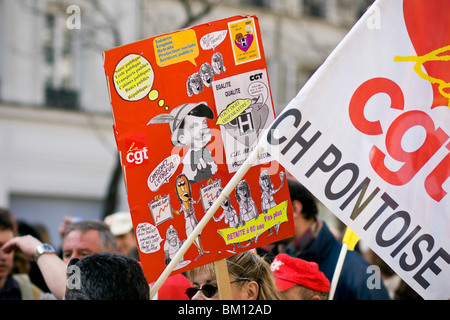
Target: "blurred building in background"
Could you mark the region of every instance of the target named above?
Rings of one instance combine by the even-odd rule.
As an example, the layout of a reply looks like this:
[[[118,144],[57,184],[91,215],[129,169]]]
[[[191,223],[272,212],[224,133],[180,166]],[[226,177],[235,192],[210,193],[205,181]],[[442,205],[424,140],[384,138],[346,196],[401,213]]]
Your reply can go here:
[[[239,14],[256,14],[259,18],[276,114],[291,100],[369,6],[372,0],[185,0],[85,0],[0,0],[0,206],[9,208],[19,219],[44,225],[48,229],[53,243],[59,245],[58,226],[65,215],[101,219],[108,210],[128,210],[123,180],[119,176],[117,201],[106,208],[113,175],[116,170],[118,157],[112,129],[113,122],[103,68],[102,51],[121,45],[187,27]]]

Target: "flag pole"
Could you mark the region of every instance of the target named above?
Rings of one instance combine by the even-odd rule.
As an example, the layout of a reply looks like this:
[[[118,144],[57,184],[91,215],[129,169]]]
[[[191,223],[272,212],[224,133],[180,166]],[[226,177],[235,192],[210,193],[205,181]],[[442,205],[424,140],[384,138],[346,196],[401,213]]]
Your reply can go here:
[[[152,299],[173,270],[189,248],[215,213],[226,198],[227,198],[247,172],[256,161],[258,157],[263,150],[263,147],[258,143],[253,151],[239,169],[233,176],[227,184],[209,209],[183,244],[174,257],[161,274],[155,283],[151,288],[150,293],[150,299]]]
[[[333,300],[336,289],[338,282],[346,256],[348,250],[353,251],[355,246],[359,240],[359,238],[351,229],[347,227],[343,240],[342,246],[333,276],[332,281],[330,285],[329,300]]]
[[[338,281],[342,270],[343,265],[348,249],[347,243],[343,243],[337,263],[333,276],[332,281],[330,285],[329,300],[333,300]]]

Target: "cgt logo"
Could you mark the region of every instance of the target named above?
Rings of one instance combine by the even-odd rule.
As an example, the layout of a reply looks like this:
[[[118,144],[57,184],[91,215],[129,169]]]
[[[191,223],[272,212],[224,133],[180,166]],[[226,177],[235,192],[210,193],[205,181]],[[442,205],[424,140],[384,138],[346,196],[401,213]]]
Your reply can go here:
[[[149,159],[148,150],[146,143],[147,138],[145,133],[125,137],[125,148],[126,152],[125,157],[125,162],[124,160],[125,165],[131,167],[143,164]]]
[[[381,93],[387,94],[391,100],[391,105],[386,108],[403,111],[390,125],[387,129],[384,148],[387,152],[386,154],[378,147],[374,145],[370,152],[370,162],[373,168],[380,177],[390,184],[400,186],[409,183],[433,156],[442,148],[450,149],[449,135],[441,128],[436,126],[432,118],[425,112],[416,110],[404,111],[404,96],[402,90],[394,81],[384,78],[373,78],[360,85],[354,93],[349,105],[350,120],[355,128],[366,135],[379,135],[385,133],[379,121],[372,121],[365,118],[364,109],[371,96]],[[447,194],[443,187],[444,182],[450,177],[450,151],[447,155],[440,162],[428,175],[424,182],[425,189],[429,196],[439,203]],[[423,143],[415,150],[405,150],[402,143],[403,137],[407,134],[408,130],[416,126],[422,128],[426,134]],[[395,171],[390,170],[384,162],[388,156],[402,164],[400,168]]]

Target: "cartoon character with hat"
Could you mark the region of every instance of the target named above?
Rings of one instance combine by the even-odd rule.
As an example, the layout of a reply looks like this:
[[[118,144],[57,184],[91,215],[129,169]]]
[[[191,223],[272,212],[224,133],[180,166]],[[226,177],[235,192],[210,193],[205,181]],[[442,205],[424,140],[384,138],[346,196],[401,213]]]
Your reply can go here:
[[[214,119],[214,112],[209,108],[206,102],[200,102],[198,103],[185,103],[175,108],[168,114],[159,114],[150,120],[147,125],[163,123],[168,123],[172,134],[171,141],[174,146],[188,146],[189,149],[182,161],[184,166],[182,171],[191,183],[199,182],[207,179],[211,177],[217,172],[218,168],[210,152],[205,146],[210,142],[212,137],[211,130],[207,125],[206,119]]]

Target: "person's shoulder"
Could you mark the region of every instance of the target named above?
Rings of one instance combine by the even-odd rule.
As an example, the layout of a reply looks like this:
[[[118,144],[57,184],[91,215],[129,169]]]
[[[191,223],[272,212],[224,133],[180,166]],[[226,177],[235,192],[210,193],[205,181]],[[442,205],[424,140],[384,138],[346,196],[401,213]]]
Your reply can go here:
[[[32,283],[28,275],[28,274],[21,273],[19,274],[15,274],[13,275],[13,279],[17,282],[21,293],[22,299],[23,300],[39,300],[41,295],[44,292]]]
[[[348,251],[342,272],[343,276],[346,280],[350,287],[352,287],[356,296],[355,298],[359,300],[390,300],[388,292],[384,285],[381,277],[371,265],[357,252],[353,251]]]

